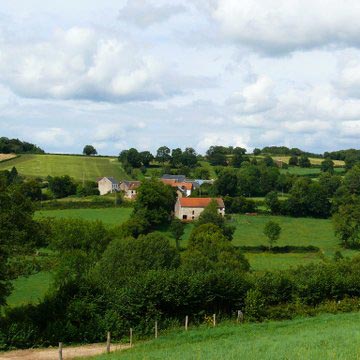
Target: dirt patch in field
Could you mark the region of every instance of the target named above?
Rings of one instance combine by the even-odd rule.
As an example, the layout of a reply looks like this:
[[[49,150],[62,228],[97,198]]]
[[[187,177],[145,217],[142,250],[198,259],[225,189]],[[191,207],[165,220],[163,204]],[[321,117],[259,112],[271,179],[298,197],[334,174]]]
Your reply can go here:
[[[55,360],[59,359],[59,353],[58,348],[54,348],[40,349],[36,349],[20,350],[5,352],[0,354],[0,360]],[[98,355],[102,354],[106,352],[106,344],[91,344],[83,346],[63,348],[63,359],[65,360],[78,358]],[[127,349],[131,346],[127,345],[111,345],[111,352],[121,350]]]
[[[14,154],[4,154],[0,153],[0,162],[3,161],[11,159],[16,157],[16,155]]]

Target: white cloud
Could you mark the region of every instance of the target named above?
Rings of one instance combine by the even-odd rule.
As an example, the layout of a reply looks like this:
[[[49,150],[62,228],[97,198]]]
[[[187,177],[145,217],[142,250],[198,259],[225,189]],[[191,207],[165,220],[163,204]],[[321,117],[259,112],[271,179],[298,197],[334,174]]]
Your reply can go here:
[[[132,23],[137,26],[146,28],[154,24],[164,22],[177,15],[183,13],[186,9],[184,6],[180,5],[165,3],[159,5],[155,5],[154,3],[147,0],[128,0],[124,7],[120,10],[119,17],[121,21]]]
[[[25,97],[65,99],[87,99],[95,101],[110,101],[117,102],[135,100],[145,100],[165,96],[167,91],[173,91],[159,80],[163,70],[161,64],[151,57],[142,55],[124,41],[107,34],[99,34],[92,29],[74,27],[66,31],[58,29],[51,41],[32,44],[12,45],[8,43],[0,47],[0,80],[9,86],[13,92]]]
[[[75,141],[74,137],[67,131],[61,128],[48,128],[40,130],[34,131],[32,137],[36,143],[42,144],[42,146],[51,146],[57,148],[61,148],[73,145]]]
[[[230,103],[233,103],[239,111],[246,113],[256,113],[265,111],[275,106],[273,94],[273,85],[272,81],[269,77],[265,76],[259,76],[256,81],[248,85],[240,92],[235,93],[231,99],[230,98]]]
[[[308,49],[331,45],[352,46],[359,46],[360,24],[358,20],[360,16],[360,3],[355,0],[340,1],[334,0],[274,0],[270,2],[266,0],[245,0],[241,1],[235,0],[216,0],[213,5],[211,13],[212,17],[219,22],[224,35],[230,39],[251,47],[257,51],[272,54],[286,53],[297,50]]]

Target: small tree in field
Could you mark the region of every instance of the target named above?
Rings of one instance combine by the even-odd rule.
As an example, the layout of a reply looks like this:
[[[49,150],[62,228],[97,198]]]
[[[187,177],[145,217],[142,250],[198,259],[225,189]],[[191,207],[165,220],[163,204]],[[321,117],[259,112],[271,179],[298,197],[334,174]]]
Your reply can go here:
[[[90,145],[86,145],[83,150],[83,154],[87,156],[96,155],[97,155],[97,150],[93,147],[95,146]]]
[[[179,219],[175,218],[174,218],[171,223],[170,226],[170,230],[176,242],[176,246],[177,250],[180,250],[180,240],[184,233],[184,226],[185,226]]]
[[[270,222],[267,222],[264,228],[264,233],[267,238],[268,238],[269,245],[269,249],[270,251],[272,247],[275,242],[279,239],[281,231],[281,228],[279,224],[273,221],[268,221]]]

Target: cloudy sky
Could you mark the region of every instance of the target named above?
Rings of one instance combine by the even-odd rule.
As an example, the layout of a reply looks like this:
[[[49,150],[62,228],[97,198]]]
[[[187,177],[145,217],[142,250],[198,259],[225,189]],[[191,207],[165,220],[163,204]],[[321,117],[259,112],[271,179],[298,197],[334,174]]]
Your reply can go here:
[[[360,2],[356,0],[216,0],[122,0],[12,0],[2,2],[0,9],[0,136],[15,137],[34,142],[49,152],[80,153],[85,144],[93,144],[101,154],[116,154],[122,149],[131,147],[154,150],[164,144],[171,148],[191,146],[202,153],[211,145],[221,144],[245,147],[249,150],[269,145],[285,145],[318,152],[359,146],[360,124]]]

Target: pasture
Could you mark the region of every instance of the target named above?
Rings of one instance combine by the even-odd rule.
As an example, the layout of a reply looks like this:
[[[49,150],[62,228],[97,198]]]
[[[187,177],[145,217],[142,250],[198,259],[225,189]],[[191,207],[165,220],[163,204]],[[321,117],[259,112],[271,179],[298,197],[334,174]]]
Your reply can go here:
[[[311,165],[315,165],[320,166],[323,160],[325,159],[321,158],[315,158],[309,157],[309,158]],[[281,156],[275,155],[277,156],[272,156],[273,159],[282,161],[288,164],[290,157],[291,156]],[[341,160],[333,160],[335,168],[336,167],[341,167],[345,166],[345,162]]]
[[[113,360],[158,359],[208,359],[255,359],[277,359],[358,359],[360,355],[360,348],[358,344],[360,339],[359,325],[360,313],[336,314],[338,315],[325,314],[310,318],[301,318],[285,321],[273,321],[262,323],[250,323],[238,325],[233,322],[224,322],[214,328],[203,326],[191,329],[186,332],[182,329],[173,330],[161,333],[159,339],[134,344],[134,348],[105,355],[98,356],[94,358],[98,360],[109,359]]]
[[[38,303],[39,301],[43,299],[50,286],[52,279],[52,275],[48,272],[41,272],[27,277],[23,276],[18,278],[12,282],[14,288],[11,294],[7,299],[7,303],[9,307],[14,307],[31,303],[34,304]]]
[[[133,208],[119,208],[111,208],[89,209],[77,209],[55,210],[45,210],[37,211],[34,218],[47,217],[60,218],[64,218],[81,219],[91,221],[99,220],[103,222],[106,226],[115,226],[121,224],[129,218]]]
[[[268,245],[267,239],[263,233],[264,226],[269,220],[273,220],[279,223],[282,229],[280,238],[275,246],[307,246],[312,245],[320,248],[320,253],[287,253],[283,254],[263,253],[246,253],[246,256],[249,260],[253,270],[284,269],[311,262],[320,261],[324,258],[328,258],[332,257],[336,251],[340,251],[345,256],[352,256],[358,253],[358,251],[352,250],[345,250],[340,246],[337,238],[335,237],[331,221],[328,219],[296,218],[281,216],[275,216],[259,215],[255,216],[239,215],[234,215],[232,219],[232,223],[236,228],[234,235],[233,244],[237,246],[249,246]],[[113,226],[118,225],[125,221],[131,216],[132,208],[106,208],[104,209],[77,209],[40,211],[36,212],[36,217],[45,216],[59,218],[78,218],[88,220],[99,220],[108,226]],[[186,247],[187,240],[193,227],[192,223],[185,226],[185,232],[181,243],[182,247]],[[169,233],[165,231],[165,234],[171,237]]]
[[[35,177],[58,176],[67,175],[79,181],[83,180],[89,180],[96,181],[97,177],[112,176],[119,180],[129,178],[121,166],[116,157],[95,157],[63,155],[22,155],[18,157],[0,164],[0,170],[9,170],[14,166],[21,175],[26,176]]]

